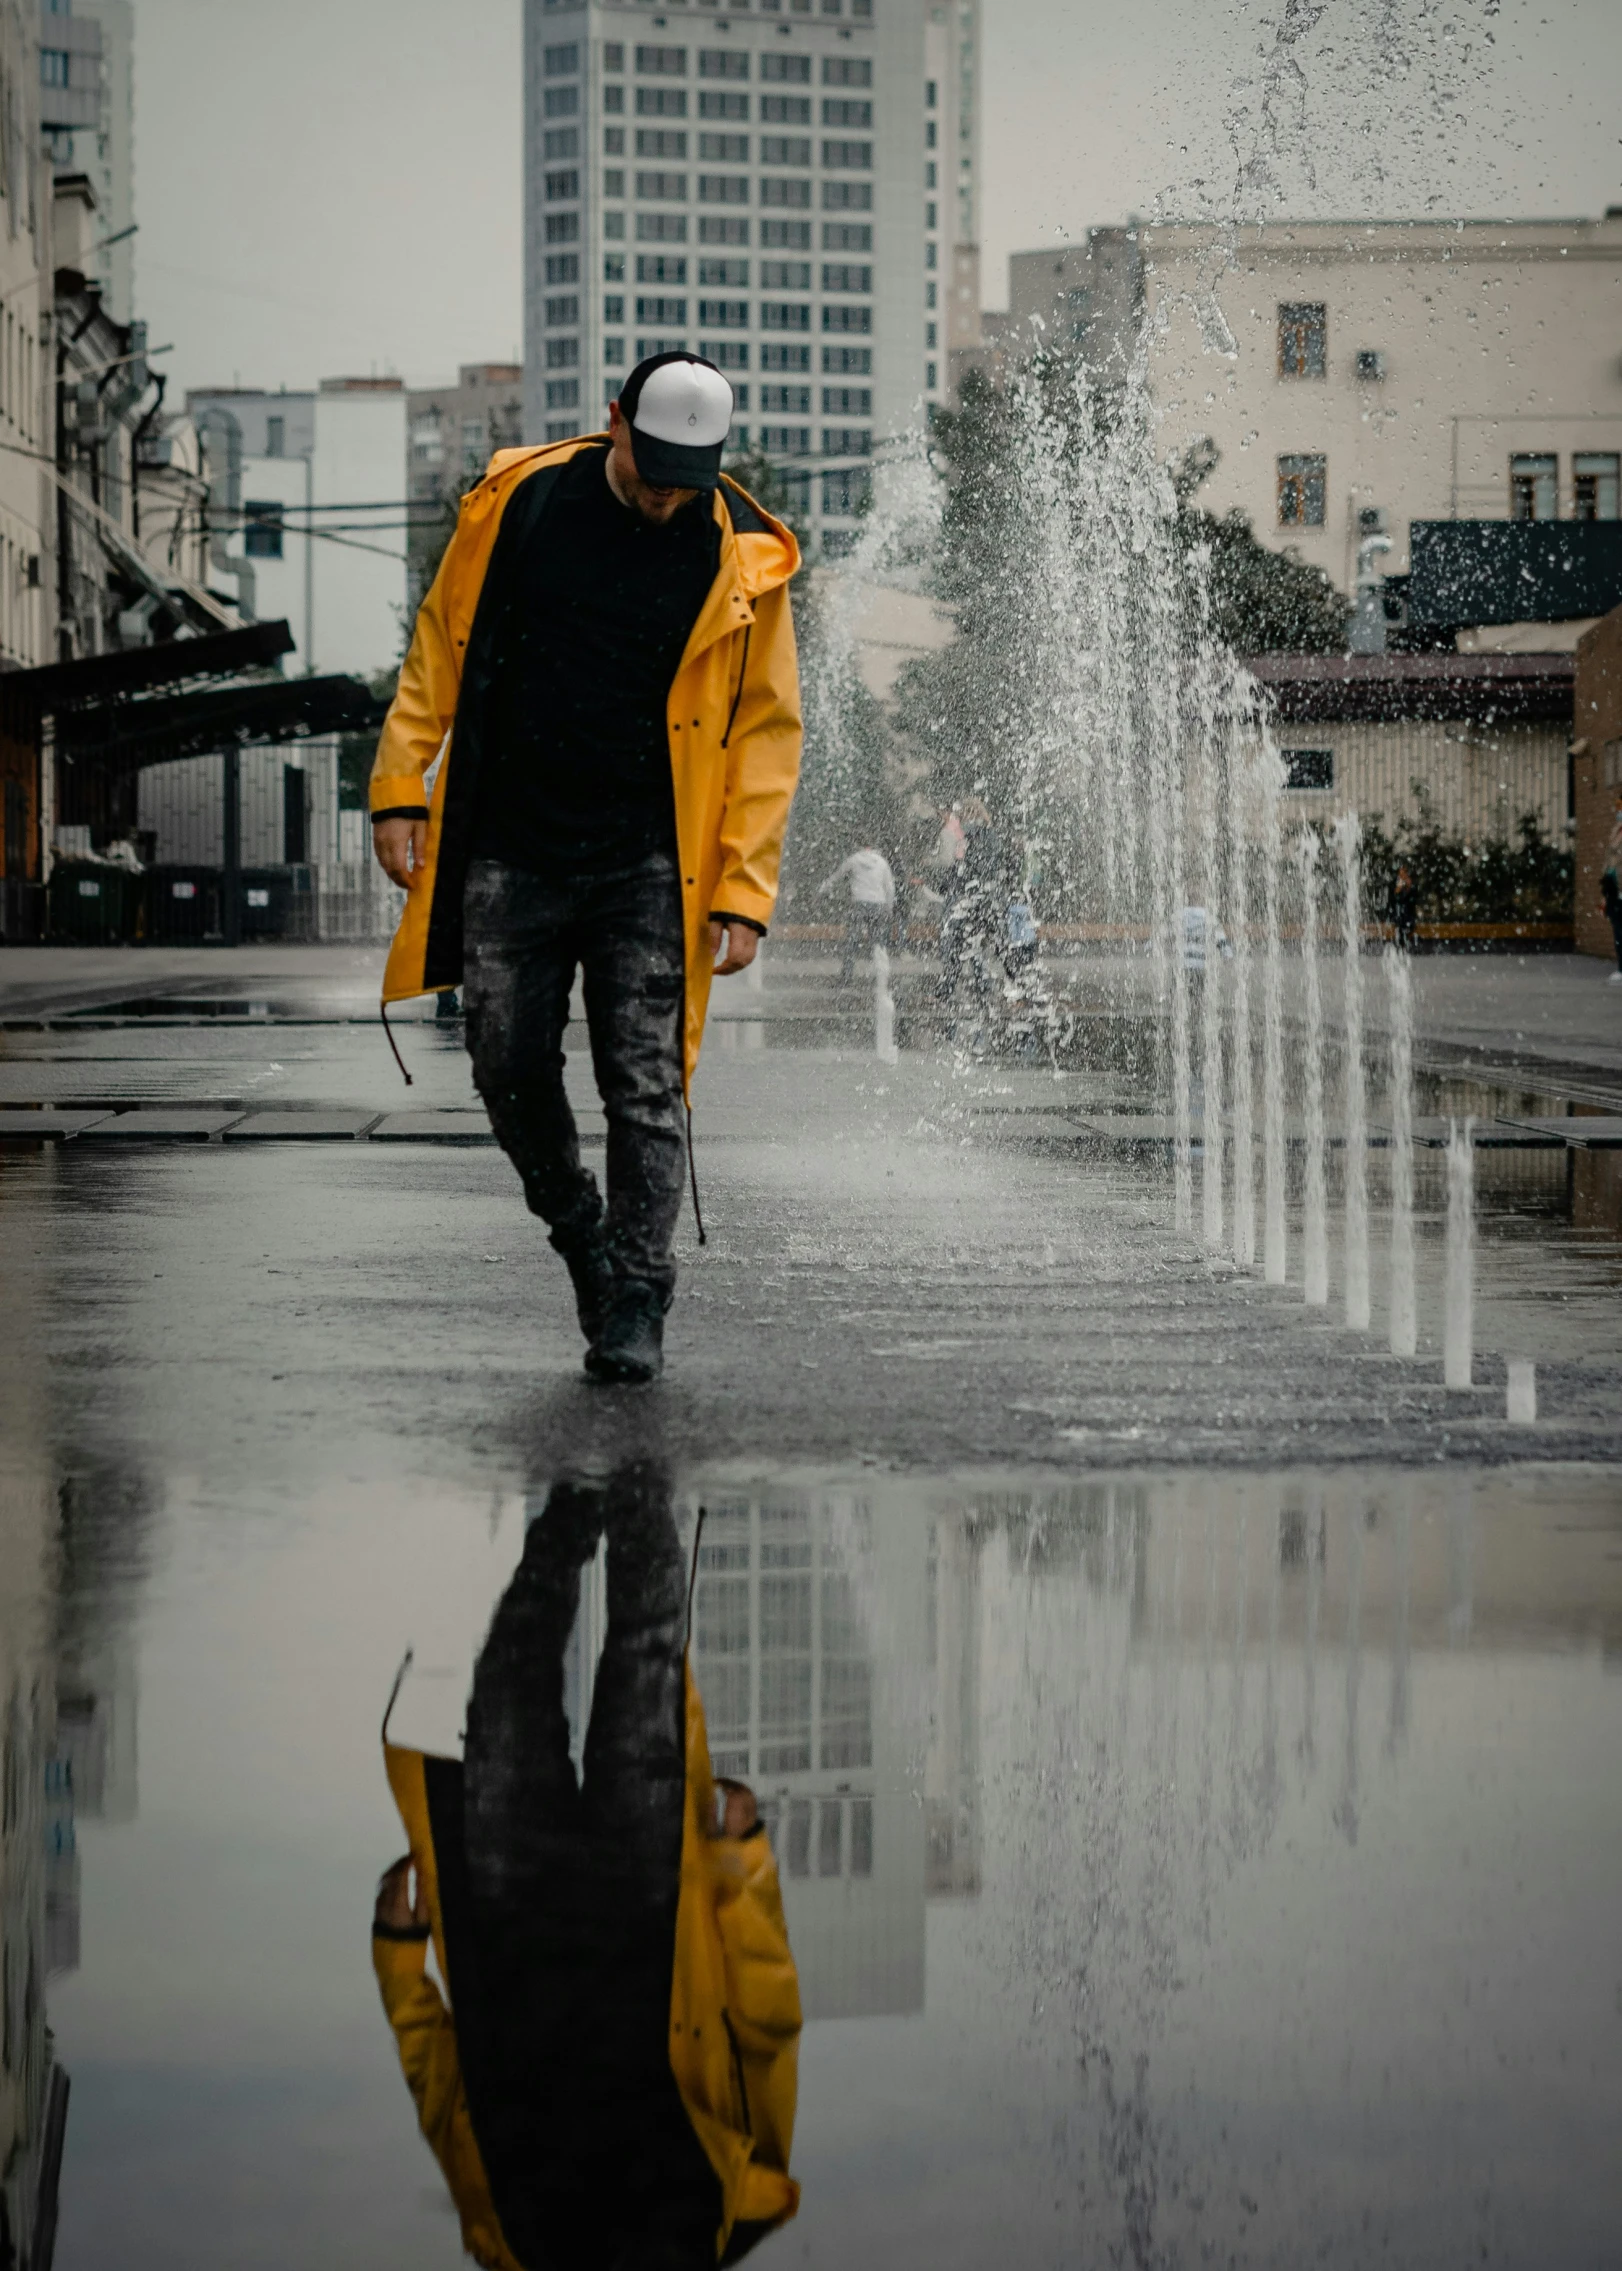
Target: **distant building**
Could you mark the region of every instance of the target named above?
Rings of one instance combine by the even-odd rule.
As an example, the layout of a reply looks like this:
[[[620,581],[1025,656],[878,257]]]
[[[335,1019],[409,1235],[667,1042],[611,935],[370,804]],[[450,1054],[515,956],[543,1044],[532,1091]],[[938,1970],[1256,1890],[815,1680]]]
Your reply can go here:
[[[390,669],[401,653],[407,604],[406,501],[402,487],[406,460],[407,396],[398,378],[333,378],[312,392],[204,388],[189,391],[186,408],[203,434],[207,453],[213,581],[238,603],[246,620],[286,619],[296,641],[296,671],[370,675]]]
[[[1407,572],[1411,521],[1617,521],[1622,449],[1622,208],[1599,220],[1283,222],[1232,231],[1179,223],[1092,230],[1076,245],[1012,258],[1009,313],[985,318],[989,346],[964,361],[1002,369],[1040,343],[1080,351],[1105,374],[1119,373],[1141,321],[1146,323],[1150,375],[1168,456],[1208,438],[1218,454],[1199,501],[1217,514],[1237,507],[1265,542],[1293,547],[1351,594],[1365,539],[1388,537],[1382,573]],[[1572,646],[1580,632],[1571,623],[1558,639],[1544,630],[1535,643]]]
[[[651,13],[647,0],[525,1],[525,426],[531,441],[596,430],[627,371],[647,354],[695,348],[727,370],[738,399],[733,444],[781,463],[805,525],[829,553],[848,548],[871,490],[874,456],[945,400],[948,349],[978,339],[979,0],[818,0],[747,0],[690,21]]]
[[[441,549],[455,502],[479,481],[496,450],[519,445],[523,438],[523,366],[509,362],[460,365],[455,386],[410,390],[406,403],[407,436],[404,496],[409,500],[413,598],[423,590]]]
[[[1583,637],[1576,654],[1573,766],[1576,950],[1610,959],[1615,951],[1612,931],[1599,897],[1599,883],[1622,790],[1622,609],[1620,605]]]

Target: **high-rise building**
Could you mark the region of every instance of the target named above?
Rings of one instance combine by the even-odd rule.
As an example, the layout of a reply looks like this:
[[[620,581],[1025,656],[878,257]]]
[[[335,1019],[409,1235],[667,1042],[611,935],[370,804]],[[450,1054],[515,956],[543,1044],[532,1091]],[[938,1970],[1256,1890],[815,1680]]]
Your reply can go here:
[[[885,450],[945,399],[948,348],[978,338],[978,0],[756,0],[688,7],[685,0],[525,0],[525,420],[529,439],[560,439],[597,428],[626,371],[644,356],[678,346],[703,352],[728,373],[738,398],[732,449],[760,451],[780,467],[802,523],[828,554],[849,546]]]

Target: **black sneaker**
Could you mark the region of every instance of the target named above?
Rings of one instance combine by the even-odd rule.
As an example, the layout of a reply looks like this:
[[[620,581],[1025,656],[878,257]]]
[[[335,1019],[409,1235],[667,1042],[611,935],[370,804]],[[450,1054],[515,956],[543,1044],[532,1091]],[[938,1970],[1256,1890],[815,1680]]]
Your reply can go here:
[[[550,1241],[565,1261],[573,1285],[581,1330],[588,1344],[594,1343],[602,1329],[615,1288],[615,1277],[600,1218],[588,1228],[572,1235],[553,1232]]]
[[[662,1331],[668,1302],[661,1288],[644,1281],[622,1278],[615,1283],[599,1333],[593,1339],[585,1358],[585,1369],[589,1377],[602,1384],[648,1384],[661,1377],[663,1366]]]

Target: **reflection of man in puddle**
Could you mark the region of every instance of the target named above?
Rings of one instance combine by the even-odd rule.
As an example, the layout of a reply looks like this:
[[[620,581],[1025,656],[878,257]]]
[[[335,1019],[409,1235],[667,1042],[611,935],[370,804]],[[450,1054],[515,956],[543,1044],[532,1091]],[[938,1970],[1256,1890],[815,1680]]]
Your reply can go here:
[[[412,1848],[383,1878],[374,1924],[374,1964],[419,2118],[460,2210],[465,2248],[482,2265],[654,2267],[734,2263],[797,2208],[798,2188],[788,2174],[801,2009],[772,1856],[749,1790],[713,1781],[701,1706],[686,1663],[687,1585],[667,1484],[653,1467],[623,1468],[607,1485],[554,1487],[494,1619],[474,1676],[462,1763],[385,1744],[386,1765]],[[578,1783],[570,1757],[562,1668],[586,1566],[606,1529],[608,1619]],[[452,2009],[425,1970],[430,1937]]]

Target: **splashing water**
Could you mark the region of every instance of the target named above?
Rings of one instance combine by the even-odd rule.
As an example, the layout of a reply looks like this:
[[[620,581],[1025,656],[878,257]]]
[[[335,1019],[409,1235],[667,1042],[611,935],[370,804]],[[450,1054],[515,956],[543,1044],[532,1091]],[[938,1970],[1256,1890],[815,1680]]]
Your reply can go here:
[[[1363,1047],[1361,827],[1356,813],[1347,813],[1336,824],[1334,833],[1342,886],[1344,974],[1344,1098],[1345,1102],[1344,1273],[1345,1322],[1353,1330],[1368,1330],[1370,1313],[1366,1082]]]

